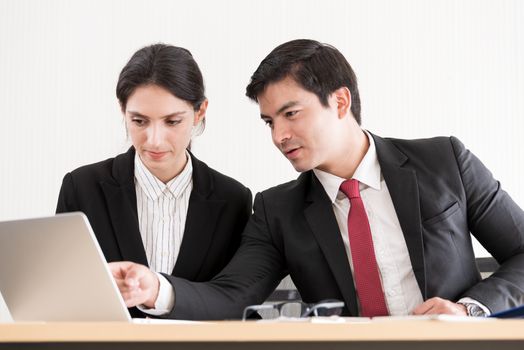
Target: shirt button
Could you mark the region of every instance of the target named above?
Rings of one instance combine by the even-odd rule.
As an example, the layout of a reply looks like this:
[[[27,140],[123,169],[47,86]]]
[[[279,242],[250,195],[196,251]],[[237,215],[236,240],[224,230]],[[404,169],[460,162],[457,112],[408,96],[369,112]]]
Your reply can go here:
[[[397,295],[397,290],[395,289],[392,289],[388,290],[386,294],[388,295],[386,296],[392,297],[396,295]]]

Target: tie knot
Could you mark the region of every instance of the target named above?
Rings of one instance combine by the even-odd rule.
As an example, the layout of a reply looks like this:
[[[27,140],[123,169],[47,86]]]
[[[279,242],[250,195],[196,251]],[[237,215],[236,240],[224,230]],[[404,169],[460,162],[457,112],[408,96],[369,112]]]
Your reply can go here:
[[[359,185],[359,181],[355,179],[348,179],[350,180],[346,180],[341,184],[340,189],[349,199],[355,198],[359,198],[360,196]]]

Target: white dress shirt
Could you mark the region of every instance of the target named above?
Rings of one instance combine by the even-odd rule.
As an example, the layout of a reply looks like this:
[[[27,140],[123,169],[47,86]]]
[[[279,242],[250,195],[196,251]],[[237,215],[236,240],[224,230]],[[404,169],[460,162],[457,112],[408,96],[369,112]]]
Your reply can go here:
[[[388,188],[382,175],[373,138],[367,131],[363,130],[369,141],[369,149],[355,171],[353,178],[359,181],[360,192],[368,218],[378,267],[386,302],[390,315],[409,315],[413,309],[423,302],[422,295],[412,268],[408,250]],[[354,273],[353,262],[352,262],[347,222],[350,206],[350,201],[340,190],[340,186],[345,179],[320,170],[313,170],[331,201],[335,215],[340,231],[352,273]],[[485,313],[489,316],[489,309],[479,302],[469,297],[459,299],[458,303],[472,303],[481,307]]]
[[[405,240],[393,204],[389,191],[382,175],[373,138],[366,132],[369,142],[369,149],[354,173],[353,178],[359,181],[361,197],[368,216],[377,263],[388,309],[390,315],[407,315],[417,306],[423,302],[422,295],[414,274]],[[331,200],[335,215],[342,237],[352,273],[354,272],[351,255],[347,221],[350,207],[350,200],[339,190],[340,186],[346,179],[315,169],[314,172]]]

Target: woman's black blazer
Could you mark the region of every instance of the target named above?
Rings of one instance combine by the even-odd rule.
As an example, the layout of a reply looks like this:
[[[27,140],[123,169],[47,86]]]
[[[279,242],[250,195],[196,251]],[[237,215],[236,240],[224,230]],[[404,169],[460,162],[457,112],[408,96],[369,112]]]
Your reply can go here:
[[[243,229],[252,211],[252,199],[250,190],[237,181],[214,170],[190,154],[193,167],[193,188],[190,196],[184,234],[179,253],[172,275],[195,281],[207,281],[220,271],[229,261],[239,246]],[[59,195],[56,213],[80,211],[86,214],[107,261],[131,261],[148,266],[146,256],[139,229],[134,178],[134,161],[135,151],[132,146],[127,152],[101,162],[81,167],[65,175]],[[132,316],[140,316],[133,309]]]

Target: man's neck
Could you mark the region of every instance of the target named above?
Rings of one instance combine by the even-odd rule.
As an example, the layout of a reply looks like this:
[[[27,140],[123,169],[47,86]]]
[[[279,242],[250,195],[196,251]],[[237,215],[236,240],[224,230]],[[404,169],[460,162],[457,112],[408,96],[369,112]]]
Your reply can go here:
[[[350,179],[353,175],[369,149],[369,141],[365,132],[360,128],[356,129],[346,138],[347,142],[341,144],[335,157],[337,159],[331,167],[324,169],[320,168],[318,169],[346,179]]]

